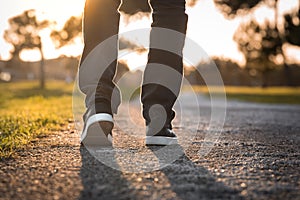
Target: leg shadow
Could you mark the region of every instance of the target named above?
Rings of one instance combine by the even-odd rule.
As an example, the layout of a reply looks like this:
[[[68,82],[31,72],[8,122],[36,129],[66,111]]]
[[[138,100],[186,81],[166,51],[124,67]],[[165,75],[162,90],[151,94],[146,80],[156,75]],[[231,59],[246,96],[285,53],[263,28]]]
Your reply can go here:
[[[81,181],[82,179],[83,189],[79,199],[84,200],[88,199],[91,200],[96,199],[94,200],[105,199],[126,199],[128,188],[128,182],[124,179],[121,171],[111,168],[97,160],[91,153],[87,148],[82,145],[80,148],[80,152],[82,159],[82,165],[80,173]],[[115,155],[111,155],[113,159]],[[109,154],[114,154],[113,152]]]
[[[179,145],[174,145],[174,147],[171,147],[169,151],[177,154],[178,158],[177,160],[167,165],[166,155],[161,153],[161,149],[166,147],[151,146],[149,147],[157,157],[160,163],[162,168],[161,170],[166,176],[168,178],[171,185],[171,190],[176,193],[177,197],[180,199],[196,200],[203,199],[244,199],[239,193],[239,192],[225,185],[221,182],[216,180],[216,178],[205,168],[199,165],[197,165],[191,160],[188,157],[184,152],[182,147]]]

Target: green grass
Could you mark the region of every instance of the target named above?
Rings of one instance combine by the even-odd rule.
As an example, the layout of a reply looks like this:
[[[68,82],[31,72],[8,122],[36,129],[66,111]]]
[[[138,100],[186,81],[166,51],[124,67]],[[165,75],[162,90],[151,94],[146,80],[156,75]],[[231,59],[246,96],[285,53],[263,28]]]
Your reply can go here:
[[[230,86],[226,86],[225,89],[227,98],[229,99],[254,102],[260,103],[275,104],[300,104],[300,87],[269,87],[265,88],[257,87],[242,87]],[[204,86],[193,86],[194,91],[199,92],[201,92],[205,94],[208,94],[208,88]],[[217,93],[217,94],[222,92],[222,88],[218,87],[212,87],[211,90],[213,93]]]
[[[45,89],[40,89],[37,81],[36,82],[0,83],[0,114],[1,112],[0,120],[0,158],[11,157],[16,150],[24,147],[34,139],[39,136],[52,133],[56,131],[63,130],[68,123],[69,120],[72,119],[72,91],[73,85],[62,82],[58,82],[48,81]]]

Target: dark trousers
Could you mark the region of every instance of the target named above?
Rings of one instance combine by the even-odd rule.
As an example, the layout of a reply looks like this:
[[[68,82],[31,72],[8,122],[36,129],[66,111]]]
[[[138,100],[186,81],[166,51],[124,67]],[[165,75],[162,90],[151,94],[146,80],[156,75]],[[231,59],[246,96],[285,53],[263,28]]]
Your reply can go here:
[[[175,113],[172,108],[177,98],[181,84],[182,79],[183,67],[182,58],[181,54],[184,43],[184,38],[172,42],[177,43],[176,47],[176,51],[181,53],[177,54],[161,49],[151,48],[151,44],[160,39],[158,34],[152,29],[150,35],[150,47],[148,58],[148,62],[144,74],[144,83],[142,86],[142,92],[141,99],[143,106],[143,115],[147,125],[151,122],[149,110],[152,106],[157,104],[162,106],[165,110],[166,117],[165,126],[171,128],[171,122],[175,115]],[[85,45],[81,60],[81,65],[87,56],[97,45],[114,35],[118,34],[120,14],[118,10],[122,0],[86,0],[83,25],[84,43]],[[117,108],[120,102],[119,92],[113,81],[116,69],[117,62],[118,40],[115,40],[111,50],[110,48],[108,54],[115,56],[115,60],[106,67],[97,82],[82,79],[81,73],[82,69],[79,70],[79,85],[82,92],[86,94],[86,104],[87,108],[93,107],[95,113],[107,113],[112,114],[117,112]],[[156,27],[165,28],[177,31],[181,33],[185,36],[187,25],[187,21],[188,17],[185,13],[185,0],[149,0],[153,10],[152,16],[153,18],[152,28]],[[156,83],[156,81],[145,84],[145,79],[152,79],[154,73],[159,73],[157,66],[153,66],[152,63],[161,64],[162,67],[167,66],[180,74],[180,76],[168,77],[164,77],[154,76],[156,78],[166,78],[172,80],[173,85],[171,90],[167,87]],[[96,66],[100,68],[104,66]],[[163,39],[168,40],[168,38]]]

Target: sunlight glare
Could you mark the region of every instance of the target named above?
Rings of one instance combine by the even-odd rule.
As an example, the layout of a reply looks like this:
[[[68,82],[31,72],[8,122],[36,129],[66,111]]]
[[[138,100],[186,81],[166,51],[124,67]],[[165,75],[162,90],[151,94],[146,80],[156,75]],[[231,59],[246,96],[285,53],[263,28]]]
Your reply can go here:
[[[20,57],[23,61],[27,62],[31,61],[29,62],[33,62],[41,60],[41,55],[38,49],[35,49],[31,50],[25,50],[20,53]]]
[[[138,53],[134,51],[122,50],[119,54],[120,62],[122,62],[126,63],[131,71],[137,70],[140,69],[142,70],[145,66],[147,62],[147,53],[149,52]]]

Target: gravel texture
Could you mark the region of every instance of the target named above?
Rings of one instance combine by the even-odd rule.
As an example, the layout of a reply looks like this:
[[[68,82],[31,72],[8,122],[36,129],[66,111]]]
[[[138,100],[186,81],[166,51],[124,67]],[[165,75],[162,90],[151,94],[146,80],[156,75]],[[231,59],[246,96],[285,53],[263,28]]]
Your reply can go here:
[[[69,199],[186,199],[190,200],[211,199],[300,199],[300,106],[254,104],[228,101],[226,119],[222,133],[207,156],[199,156],[198,152],[205,136],[205,127],[209,125],[210,113],[209,101],[203,97],[199,96],[201,119],[196,135],[188,148],[178,149],[169,148],[170,152],[182,154],[173,163],[166,163],[164,156],[156,154],[161,147],[145,147],[140,136],[144,134],[143,122],[139,115],[140,107],[135,103],[129,105],[132,123],[128,125],[128,117],[124,113],[128,107],[126,103],[120,108],[120,113],[116,118],[116,127],[114,131],[114,150],[106,154],[115,158],[112,162],[122,171],[110,168],[96,159],[90,151],[81,145],[72,124],[64,130],[42,138],[38,138],[24,150],[20,150],[13,159],[5,159],[0,162],[0,199]],[[190,114],[182,119],[193,124],[197,104],[189,103],[184,109]],[[192,127],[175,126],[174,128],[179,135],[184,132],[188,132]],[[184,102],[188,102],[191,94],[184,94]]]

